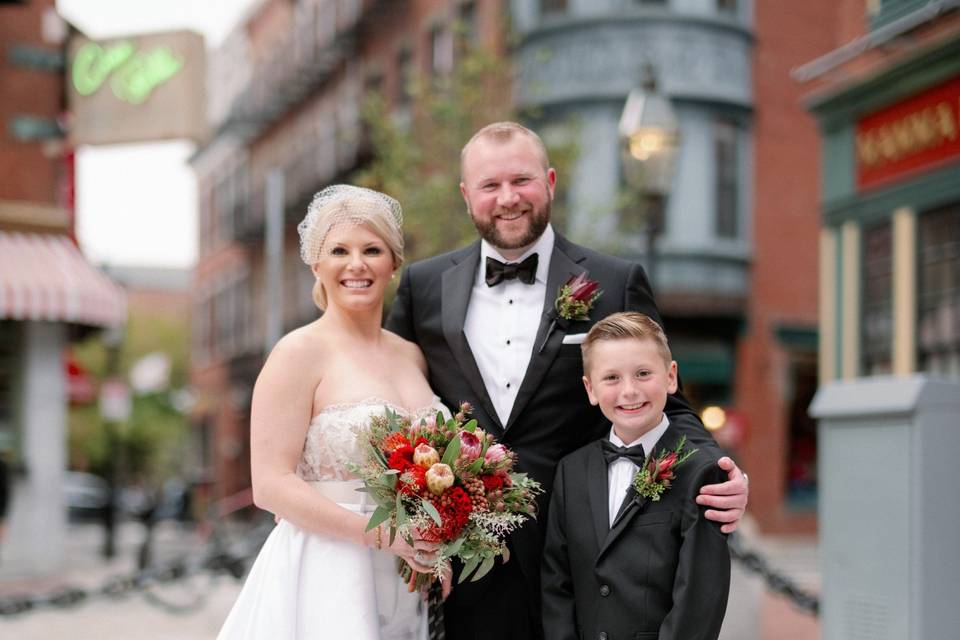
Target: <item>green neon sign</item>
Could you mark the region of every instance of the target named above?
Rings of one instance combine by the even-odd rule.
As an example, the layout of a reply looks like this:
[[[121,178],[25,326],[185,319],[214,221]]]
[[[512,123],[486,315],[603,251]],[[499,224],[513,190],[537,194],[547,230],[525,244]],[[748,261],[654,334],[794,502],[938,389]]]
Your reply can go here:
[[[140,104],[147,100],[155,89],[175,76],[183,68],[183,60],[177,56],[167,47],[158,47],[148,52],[137,52],[133,44],[126,40],[106,47],[91,42],[84,45],[78,50],[74,58],[71,75],[74,87],[81,96],[91,95],[98,91],[109,78],[112,91],[117,98],[134,105]]]

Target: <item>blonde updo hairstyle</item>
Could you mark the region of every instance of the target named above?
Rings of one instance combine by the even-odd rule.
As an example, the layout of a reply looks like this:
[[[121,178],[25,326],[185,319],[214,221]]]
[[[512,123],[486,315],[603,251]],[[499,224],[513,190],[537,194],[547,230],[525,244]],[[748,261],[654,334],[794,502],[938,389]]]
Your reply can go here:
[[[399,203],[393,198],[377,191],[350,185],[334,185],[324,189],[316,194],[308,207],[306,218],[298,225],[301,259],[311,267],[322,259],[325,240],[331,230],[345,224],[367,227],[383,240],[392,254],[395,269],[399,269],[403,262],[402,210]],[[312,296],[317,307],[324,311],[327,305],[327,297],[324,287],[318,277],[313,287]]]

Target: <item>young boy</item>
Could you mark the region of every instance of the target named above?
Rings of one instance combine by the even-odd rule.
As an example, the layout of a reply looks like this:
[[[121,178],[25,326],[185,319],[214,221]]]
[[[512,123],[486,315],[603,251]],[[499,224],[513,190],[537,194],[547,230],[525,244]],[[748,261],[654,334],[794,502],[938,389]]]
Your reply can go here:
[[[724,480],[716,461],[723,454],[717,447],[683,443],[663,412],[667,394],[677,391],[677,368],[660,325],[643,314],[629,312],[614,314],[594,324],[583,343],[584,383],[589,398],[613,424],[609,437],[593,442],[563,458],[558,467],[550,506],[542,569],[543,619],[546,639],[636,640],[641,639],[680,640],[717,639],[724,616],[729,588],[730,564],[726,538],[716,523],[706,520],[695,499],[702,485]]]

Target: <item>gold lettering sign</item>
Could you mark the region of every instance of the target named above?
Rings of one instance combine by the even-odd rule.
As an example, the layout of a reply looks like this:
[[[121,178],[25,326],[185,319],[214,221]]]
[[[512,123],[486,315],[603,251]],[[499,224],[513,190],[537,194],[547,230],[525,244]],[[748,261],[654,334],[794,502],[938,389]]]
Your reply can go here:
[[[856,143],[859,163],[868,169],[874,169],[957,139],[959,126],[956,113],[948,102],[942,101],[932,106],[928,106],[888,123],[864,130],[857,134]]]

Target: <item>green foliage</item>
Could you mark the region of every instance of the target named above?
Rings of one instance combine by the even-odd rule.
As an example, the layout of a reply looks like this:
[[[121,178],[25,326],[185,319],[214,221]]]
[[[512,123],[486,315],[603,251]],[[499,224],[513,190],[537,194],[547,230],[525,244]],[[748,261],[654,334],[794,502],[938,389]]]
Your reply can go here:
[[[462,245],[474,238],[475,233],[459,191],[459,151],[476,130],[488,123],[513,118],[510,95],[511,67],[502,55],[476,50],[463,55],[451,74],[433,79],[416,77],[408,88],[412,99],[408,117],[396,116],[382,96],[374,94],[363,107],[363,116],[375,154],[374,159],[354,176],[356,183],[385,192],[398,199],[404,207],[404,226],[408,259],[414,260],[430,256]]]
[[[96,404],[71,407],[69,413],[69,458],[71,467],[88,470],[101,475],[109,475],[114,465],[119,465],[126,478],[159,481],[178,472],[187,443],[188,427],[187,418],[172,406],[168,391],[139,396],[134,394],[130,418],[126,423],[112,427],[103,422]],[[126,379],[133,364],[147,354],[159,351],[171,358],[170,389],[182,388],[188,381],[188,362],[189,334],[187,320],[162,314],[133,312],[130,316],[118,359],[119,375]],[[73,348],[73,357],[99,384],[108,377],[110,356],[101,334],[95,334]]]

